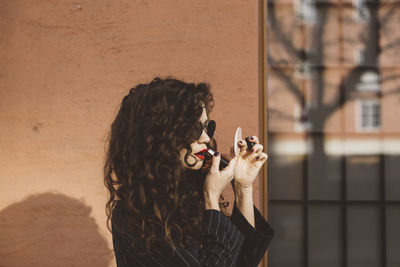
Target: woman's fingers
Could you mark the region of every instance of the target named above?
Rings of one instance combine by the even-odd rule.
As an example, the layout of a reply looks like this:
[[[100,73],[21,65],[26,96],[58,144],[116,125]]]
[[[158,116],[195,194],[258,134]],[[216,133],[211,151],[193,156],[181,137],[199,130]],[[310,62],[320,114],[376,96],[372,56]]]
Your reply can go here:
[[[215,153],[212,160],[212,164],[210,170],[211,173],[218,173],[219,171],[219,166],[221,158],[221,156],[219,152],[215,152]]]
[[[250,151],[250,155],[246,158],[251,162],[254,161],[262,152],[263,150],[263,146],[261,144],[257,144],[255,145],[254,145]]]
[[[256,158],[257,160],[262,162],[263,163],[268,159],[268,155],[267,154],[263,152],[264,153],[262,153]]]
[[[268,155],[265,153],[264,152],[260,153],[258,156],[257,155],[253,161],[254,162],[261,162],[262,164],[268,159]]]
[[[248,141],[254,144],[249,151],[247,143],[244,139],[237,142],[240,149],[239,155],[244,158],[244,159],[250,163],[260,162],[263,163],[267,160],[268,156],[267,154],[263,152],[263,145],[259,144],[259,138],[255,136],[251,136],[246,138]]]
[[[245,140],[240,140],[238,141],[238,145],[240,149],[239,155],[244,156],[246,152],[246,150],[250,147],[248,147],[247,143],[248,142],[253,143],[253,146],[257,144],[259,144],[259,140],[257,136],[249,136],[248,138],[247,136]],[[247,142],[245,141],[247,140]]]
[[[244,156],[246,154],[247,150],[247,142],[246,144],[245,140],[239,140],[238,143],[238,145],[240,149],[239,154],[240,156]]]
[[[255,142],[253,143],[259,144],[259,140],[257,136],[249,136],[248,138],[250,142]]]

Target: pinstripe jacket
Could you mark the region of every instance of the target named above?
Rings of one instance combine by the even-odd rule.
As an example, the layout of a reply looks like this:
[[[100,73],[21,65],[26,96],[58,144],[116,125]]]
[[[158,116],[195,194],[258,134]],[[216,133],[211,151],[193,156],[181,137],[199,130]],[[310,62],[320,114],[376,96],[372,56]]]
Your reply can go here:
[[[205,222],[208,226],[207,231],[200,245],[195,245],[184,248],[177,248],[176,252],[172,253],[162,245],[155,247],[150,255],[143,256],[139,255],[125,255],[124,252],[130,242],[128,238],[117,231],[113,229],[113,242],[117,265],[119,267],[148,266],[148,267],[159,266],[171,267],[172,266],[198,267],[207,266],[219,266],[256,267],[260,262],[264,255],[273,235],[273,230],[254,206],[255,222],[255,229],[251,226],[234,204],[232,215],[229,218],[219,211],[215,210],[206,210],[204,216]]]

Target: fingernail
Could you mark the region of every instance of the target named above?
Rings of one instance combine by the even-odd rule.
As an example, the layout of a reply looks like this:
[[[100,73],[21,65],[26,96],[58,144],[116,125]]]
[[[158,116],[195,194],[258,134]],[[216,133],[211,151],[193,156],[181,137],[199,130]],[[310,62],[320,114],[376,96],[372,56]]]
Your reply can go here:
[[[251,140],[254,140],[254,138],[252,137],[248,138]]]
[[[254,152],[254,149],[249,150],[252,152]]]
[[[216,157],[220,156],[219,155],[219,152],[215,152],[214,155]]]

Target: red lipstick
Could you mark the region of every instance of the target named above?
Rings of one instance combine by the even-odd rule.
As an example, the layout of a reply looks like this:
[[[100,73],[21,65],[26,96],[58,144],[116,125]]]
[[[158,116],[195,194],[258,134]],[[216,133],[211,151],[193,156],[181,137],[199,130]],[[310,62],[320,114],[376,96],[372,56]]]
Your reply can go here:
[[[202,160],[204,160],[205,156],[207,152],[207,149],[204,149],[194,154],[196,156]]]
[[[203,160],[206,156],[209,160],[210,159],[214,156],[215,153],[216,152],[209,148],[200,151],[196,153],[195,154],[195,155]],[[227,159],[222,156],[221,155],[221,160],[219,166],[219,170],[221,170],[228,166],[229,162]]]

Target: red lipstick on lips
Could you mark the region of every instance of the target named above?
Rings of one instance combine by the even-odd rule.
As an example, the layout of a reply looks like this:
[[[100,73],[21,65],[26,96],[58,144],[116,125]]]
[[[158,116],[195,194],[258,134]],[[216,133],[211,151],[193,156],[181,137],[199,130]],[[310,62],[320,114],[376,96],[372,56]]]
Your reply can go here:
[[[209,148],[208,149],[204,149],[194,154],[198,157],[203,160],[204,160],[207,155],[207,157],[208,160],[211,160],[215,153],[216,152]],[[221,159],[219,167],[220,170],[224,169],[229,163],[229,161],[225,158],[221,156]]]
[[[204,149],[194,154],[196,156],[202,160],[204,160],[205,156],[207,153],[208,149]]]

